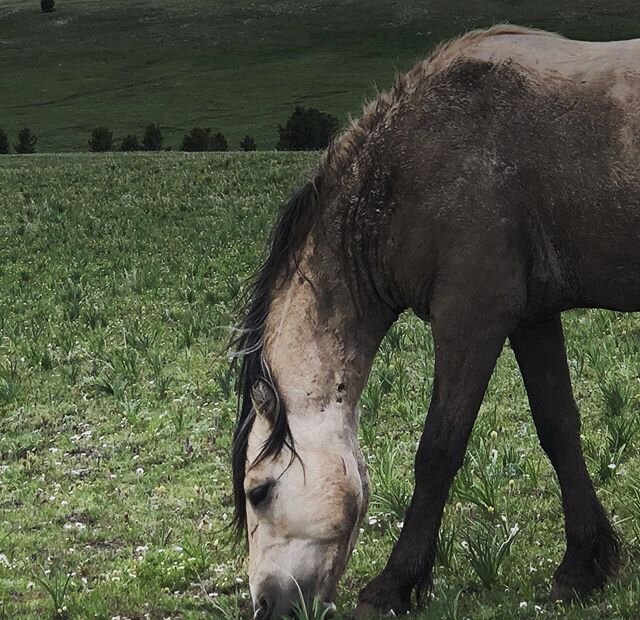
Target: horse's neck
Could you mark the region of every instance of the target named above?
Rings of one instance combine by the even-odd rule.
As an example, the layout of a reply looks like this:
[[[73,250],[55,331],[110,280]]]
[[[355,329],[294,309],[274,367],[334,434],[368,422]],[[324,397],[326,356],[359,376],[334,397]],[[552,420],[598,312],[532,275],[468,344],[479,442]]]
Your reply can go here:
[[[278,389],[286,397],[289,412],[308,411],[310,406],[319,411],[333,403],[343,404],[354,409],[365,383],[376,351],[391,322],[389,311],[381,308],[379,312],[369,303],[364,314],[354,301],[353,293],[339,266],[328,270],[326,256],[320,261],[317,257],[322,254],[317,252],[312,256],[303,256],[300,262],[300,272],[294,272],[283,286],[273,294],[265,331],[264,355]]]

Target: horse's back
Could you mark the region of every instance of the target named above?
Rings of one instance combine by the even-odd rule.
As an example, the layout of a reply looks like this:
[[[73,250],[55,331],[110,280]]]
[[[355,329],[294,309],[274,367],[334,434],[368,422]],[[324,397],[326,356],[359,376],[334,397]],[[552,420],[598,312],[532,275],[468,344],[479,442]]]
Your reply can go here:
[[[535,78],[551,82],[556,81],[560,84],[570,82],[584,85],[609,83],[613,96],[622,94],[622,85],[631,84],[640,85],[640,39],[605,42],[594,42],[573,40],[542,31],[521,29],[506,30],[496,29],[489,29],[481,36],[470,38],[468,45],[463,45],[460,51],[467,57],[496,63],[508,61],[515,63]],[[636,89],[633,94],[640,99],[640,90]]]
[[[583,42],[540,31],[504,26],[465,36],[442,51],[444,60],[435,58],[434,69],[452,68],[452,83],[456,84],[455,68],[468,60],[509,69],[487,73],[487,81],[476,83],[478,101],[490,105],[474,107],[498,118],[470,118],[466,132],[483,153],[488,134],[498,162],[492,186],[499,187],[496,198],[508,201],[507,211],[520,211],[527,222],[537,222],[529,231],[537,253],[545,256],[542,289],[561,273],[555,304],[560,308],[575,306],[597,306],[625,310],[640,310],[640,134],[640,39],[610,42]],[[482,125],[493,128],[480,134],[477,129]],[[523,76],[523,81],[511,79],[514,73]],[[558,268],[548,269],[548,262],[556,263]]]

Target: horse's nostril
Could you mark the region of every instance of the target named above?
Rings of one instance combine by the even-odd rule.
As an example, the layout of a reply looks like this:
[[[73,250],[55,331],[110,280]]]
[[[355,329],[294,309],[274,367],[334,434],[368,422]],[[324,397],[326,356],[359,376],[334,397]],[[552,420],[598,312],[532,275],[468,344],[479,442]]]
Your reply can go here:
[[[266,620],[270,619],[270,615],[272,610],[272,606],[266,597],[263,596],[258,600],[259,606],[255,611],[254,616],[254,620]]]

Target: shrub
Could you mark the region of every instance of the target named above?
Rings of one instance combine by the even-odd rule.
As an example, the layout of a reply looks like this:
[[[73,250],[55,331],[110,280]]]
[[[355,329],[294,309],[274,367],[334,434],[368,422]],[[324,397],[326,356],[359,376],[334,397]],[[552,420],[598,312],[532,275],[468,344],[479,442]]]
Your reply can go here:
[[[240,143],[241,150],[246,151],[256,151],[256,144],[252,136],[247,134]]]
[[[287,121],[285,126],[278,125],[279,139],[277,146],[277,150],[319,150],[327,147],[338,126],[338,121],[336,117],[313,108],[305,108],[301,106],[297,106]]]
[[[32,154],[36,152],[37,136],[31,132],[30,128],[22,128],[18,134],[18,142],[14,146],[15,152],[19,154]]]
[[[4,130],[0,129],[0,154],[6,154],[10,153],[10,144],[9,139],[7,134]]]
[[[188,152],[221,151],[228,151],[228,144],[226,139],[222,133],[211,134],[211,128],[194,127],[189,133],[184,136],[181,149]]]
[[[189,152],[201,152],[211,150],[210,146],[212,140],[211,129],[209,128],[194,127],[191,131],[184,136],[182,143],[181,150]]]
[[[124,152],[127,151],[129,152],[134,151],[141,151],[142,147],[136,135],[129,134],[122,139],[120,150]]]
[[[159,124],[153,124],[153,123],[146,126],[142,142],[143,148],[148,151],[158,151],[162,150],[163,136]]]
[[[113,133],[106,127],[96,127],[93,131],[89,140],[89,148],[91,152],[103,152],[110,151],[113,145]]]
[[[41,0],[41,9],[43,13],[47,13],[55,11],[55,0]]]
[[[224,135],[220,132],[217,132],[212,138],[211,146],[210,150],[215,151],[228,151],[228,143]]]

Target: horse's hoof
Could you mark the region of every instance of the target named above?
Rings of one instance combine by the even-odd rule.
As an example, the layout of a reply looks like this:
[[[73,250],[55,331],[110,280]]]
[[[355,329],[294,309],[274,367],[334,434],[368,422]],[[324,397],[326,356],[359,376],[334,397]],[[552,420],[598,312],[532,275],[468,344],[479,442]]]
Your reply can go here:
[[[382,618],[395,618],[396,616],[395,612],[392,609],[384,613],[369,603],[365,602],[362,602],[358,604],[353,613],[354,620],[376,620]]]
[[[553,602],[563,601],[564,602],[570,602],[576,600],[578,596],[575,590],[567,585],[554,582],[551,591],[550,596],[550,600]]]
[[[563,582],[554,579],[550,595],[550,599],[554,602],[558,601],[573,602],[583,600],[587,598],[597,591],[603,588],[605,584],[604,580],[598,578],[593,576],[588,575],[573,579],[573,583]]]

